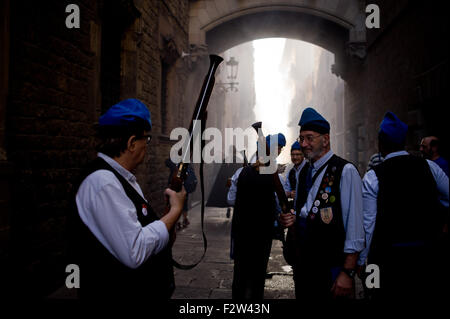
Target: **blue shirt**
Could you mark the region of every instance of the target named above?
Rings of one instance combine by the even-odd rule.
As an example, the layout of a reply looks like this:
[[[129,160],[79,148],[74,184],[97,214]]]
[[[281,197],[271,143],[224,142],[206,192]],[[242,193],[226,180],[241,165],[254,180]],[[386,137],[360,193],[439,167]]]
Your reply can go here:
[[[353,164],[349,163],[344,166],[341,177],[340,184],[341,207],[342,215],[346,237],[344,247],[344,253],[353,253],[358,252],[364,249],[365,237],[362,212],[363,208],[362,193],[362,185],[360,176],[357,170]],[[300,211],[300,216],[306,218],[312,206],[320,187],[322,179],[326,170],[326,166],[316,179],[307,197],[307,201]],[[334,154],[331,150],[313,164],[314,166],[312,172],[313,176]]]
[[[358,264],[363,265],[369,253],[370,247],[375,225],[377,210],[377,198],[379,189],[378,184],[378,179],[374,171],[370,170],[365,175],[363,179],[363,204],[364,226],[366,237],[366,248],[361,253],[359,257]],[[436,182],[441,204],[449,208],[449,180],[441,168],[435,163],[433,161],[427,160],[428,163],[434,178]],[[409,155],[409,153],[405,151],[392,152],[386,156],[385,160],[397,156],[402,156]]]
[[[448,161],[441,157],[440,157],[433,161],[444,171],[448,178],[449,174],[449,170]]]

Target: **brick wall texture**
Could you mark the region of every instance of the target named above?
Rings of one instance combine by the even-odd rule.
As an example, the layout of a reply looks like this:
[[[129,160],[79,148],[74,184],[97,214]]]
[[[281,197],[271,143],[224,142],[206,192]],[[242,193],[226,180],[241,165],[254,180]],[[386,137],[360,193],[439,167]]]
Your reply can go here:
[[[134,1],[85,1],[34,1],[20,0],[11,2],[9,91],[6,118],[6,147],[13,174],[9,187],[11,200],[8,212],[1,212],[3,226],[0,230],[8,244],[2,247],[1,256],[7,275],[3,271],[1,279],[6,281],[21,294],[46,295],[62,284],[65,277],[65,236],[66,218],[73,194],[73,187],[82,166],[95,157],[93,134],[93,125],[106,106],[101,104],[101,99],[100,70],[102,55],[108,52],[100,52],[103,21],[107,5],[120,7]],[[163,164],[170,145],[160,133],[160,89],[161,57],[165,54],[160,45],[160,19],[168,20],[176,35],[175,44],[179,52],[187,47],[188,10],[189,2],[180,0],[166,1],[153,0],[133,2],[140,14],[138,18],[133,17],[125,27],[122,36],[120,74],[123,79],[134,78],[137,84],[121,83],[120,98],[139,97],[149,108],[152,115],[154,139],[146,163],[137,171],[137,175],[147,197],[153,200],[156,209],[161,211],[164,205],[162,192],[169,173]],[[65,25],[65,8],[70,2],[79,5],[81,16],[81,29],[67,29]],[[176,119],[173,125],[180,126]]]
[[[442,116],[447,98],[449,84],[448,41],[443,40],[449,37],[449,22],[446,10],[439,10],[433,2],[421,1],[369,1],[379,5],[381,13],[381,28],[368,30],[368,49],[366,59],[353,65],[349,74],[346,78],[345,105],[345,120],[349,128],[346,135],[347,149],[353,162],[358,165],[360,172],[364,172],[370,156],[377,151],[377,137],[379,125],[386,111],[392,111],[409,125],[407,149],[414,152],[418,150],[418,145],[422,136],[435,134],[443,138],[443,145],[449,145],[445,130],[446,118]],[[444,147],[445,154],[448,158],[448,148]]]

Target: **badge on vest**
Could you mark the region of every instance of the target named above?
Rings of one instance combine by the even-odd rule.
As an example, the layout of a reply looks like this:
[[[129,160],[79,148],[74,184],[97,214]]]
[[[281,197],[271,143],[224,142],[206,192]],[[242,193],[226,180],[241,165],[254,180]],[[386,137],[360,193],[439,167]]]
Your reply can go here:
[[[320,215],[322,220],[325,224],[329,224],[331,221],[333,217],[332,207],[328,207],[320,209]]]
[[[148,212],[147,213],[147,208],[146,204],[142,204],[142,212],[144,216],[147,216]]]

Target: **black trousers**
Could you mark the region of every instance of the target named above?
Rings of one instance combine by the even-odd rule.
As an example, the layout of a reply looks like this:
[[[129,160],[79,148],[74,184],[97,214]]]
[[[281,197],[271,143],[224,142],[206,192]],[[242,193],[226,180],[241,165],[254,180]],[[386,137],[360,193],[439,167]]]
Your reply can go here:
[[[243,299],[262,300],[264,297],[264,289],[267,267],[270,254],[271,251],[272,239],[266,239],[253,244],[235,242],[234,268],[232,288],[232,299]]]
[[[296,263],[293,267],[293,277],[295,285],[295,294],[297,299],[302,300],[316,301],[327,300],[331,300],[332,295],[330,291],[334,282],[334,278],[333,273],[334,269],[330,267],[320,266],[322,265],[304,261]]]

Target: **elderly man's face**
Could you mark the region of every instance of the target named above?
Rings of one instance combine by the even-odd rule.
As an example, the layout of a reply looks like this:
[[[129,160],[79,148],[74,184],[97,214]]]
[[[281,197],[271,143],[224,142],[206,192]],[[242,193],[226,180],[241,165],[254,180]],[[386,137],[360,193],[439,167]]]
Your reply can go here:
[[[137,139],[136,138],[134,149],[134,158],[136,162],[137,165],[141,164],[144,160],[146,153],[148,143],[149,145],[151,140],[151,136],[149,131],[146,131],[141,138]]]
[[[303,154],[309,160],[314,162],[320,158],[325,152],[326,148],[329,138],[329,134],[320,134],[314,131],[301,131],[298,140],[301,146]]]

